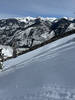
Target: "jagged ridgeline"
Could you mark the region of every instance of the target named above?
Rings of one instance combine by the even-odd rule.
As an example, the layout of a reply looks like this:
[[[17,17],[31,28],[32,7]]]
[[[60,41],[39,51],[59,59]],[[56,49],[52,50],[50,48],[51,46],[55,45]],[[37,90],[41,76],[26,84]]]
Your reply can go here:
[[[37,18],[28,17],[24,18],[14,18],[4,19],[0,19],[0,45],[9,46],[13,48],[14,52],[13,53],[15,58],[16,54],[19,54],[27,51],[32,50],[43,45],[47,43],[55,40],[59,38],[63,37],[67,35],[72,34],[75,32],[75,19],[73,18],[58,18],[60,19],[54,18],[43,18],[39,17]]]

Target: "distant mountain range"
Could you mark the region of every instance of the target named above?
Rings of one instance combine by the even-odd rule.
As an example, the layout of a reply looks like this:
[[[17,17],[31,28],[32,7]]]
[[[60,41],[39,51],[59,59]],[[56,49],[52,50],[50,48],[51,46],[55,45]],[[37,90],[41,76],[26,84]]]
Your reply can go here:
[[[10,51],[14,50],[12,51],[16,53],[14,54],[19,54],[31,49],[33,47],[37,47],[35,46],[40,45],[46,42],[47,41],[48,41],[55,37],[55,38],[62,37],[66,34],[68,35],[68,32],[74,33],[75,31],[75,19],[73,18],[65,18],[67,17],[61,18],[44,18],[40,17],[36,18],[28,17],[24,17],[26,18],[14,18],[4,19],[0,19],[0,48],[3,48],[3,54],[4,52],[5,54],[4,49],[8,49],[8,47],[12,48],[13,49],[11,50],[7,50]],[[10,54],[11,56],[7,53],[8,57],[10,57],[13,56],[13,53],[9,52],[12,54]]]

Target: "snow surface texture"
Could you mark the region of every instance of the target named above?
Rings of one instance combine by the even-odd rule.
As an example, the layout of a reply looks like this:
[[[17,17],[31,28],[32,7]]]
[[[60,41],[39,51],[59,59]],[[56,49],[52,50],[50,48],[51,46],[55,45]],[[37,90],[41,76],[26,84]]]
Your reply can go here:
[[[4,62],[4,65],[5,67],[3,72],[0,72],[0,100],[75,100],[75,34],[72,35],[67,37],[66,37],[44,46],[36,50],[32,51],[28,53],[17,57],[17,58],[9,60]]]

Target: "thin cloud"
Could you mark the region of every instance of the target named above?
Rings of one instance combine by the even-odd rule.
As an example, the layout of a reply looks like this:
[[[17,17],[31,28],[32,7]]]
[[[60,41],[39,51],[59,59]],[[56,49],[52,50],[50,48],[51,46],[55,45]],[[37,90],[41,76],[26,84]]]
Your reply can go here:
[[[4,16],[5,17],[10,16],[8,17],[25,16],[69,16],[74,17],[75,2],[75,0],[4,0],[0,1],[0,16]]]

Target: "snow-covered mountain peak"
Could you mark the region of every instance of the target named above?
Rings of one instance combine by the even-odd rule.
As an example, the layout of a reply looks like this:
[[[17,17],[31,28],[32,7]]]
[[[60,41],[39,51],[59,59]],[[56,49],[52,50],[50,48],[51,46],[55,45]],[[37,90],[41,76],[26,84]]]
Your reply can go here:
[[[29,17],[17,18],[16,19],[22,22],[26,22],[25,23],[32,20],[35,20],[36,18],[28,16]]]
[[[58,18],[52,17],[40,17],[42,16],[36,17],[32,17],[28,16],[28,17],[19,18],[17,17],[16,19],[26,23],[27,22],[32,20],[39,19],[45,21],[51,21],[52,22]]]

